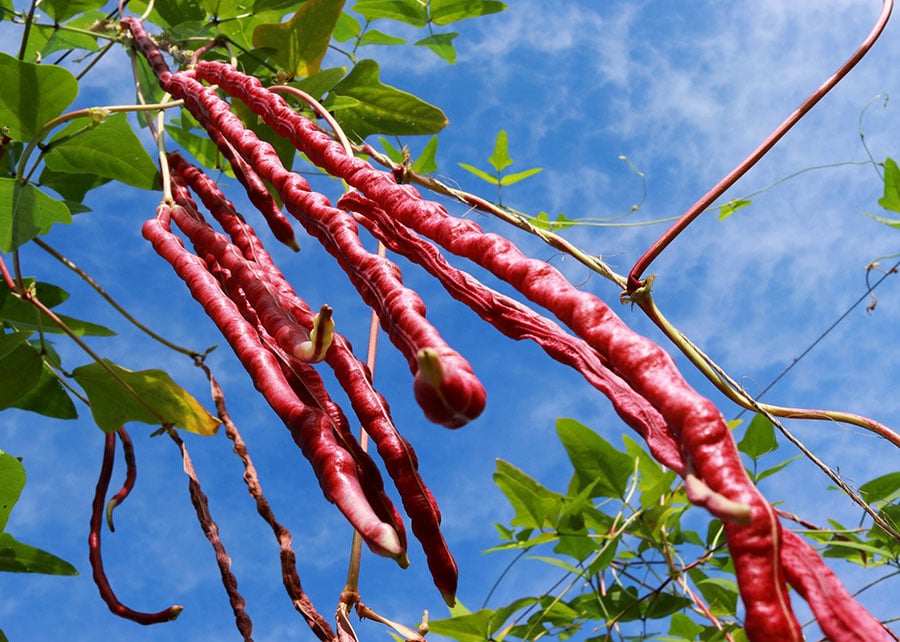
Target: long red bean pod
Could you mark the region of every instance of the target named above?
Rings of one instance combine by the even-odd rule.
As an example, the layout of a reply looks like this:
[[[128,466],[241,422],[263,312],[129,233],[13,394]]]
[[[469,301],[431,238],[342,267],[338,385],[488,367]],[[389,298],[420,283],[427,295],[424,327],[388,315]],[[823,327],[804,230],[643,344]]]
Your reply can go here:
[[[413,532],[422,545],[435,583],[445,600],[454,603],[458,577],[457,566],[440,530],[441,516],[436,502],[418,473],[418,461],[411,445],[396,431],[386,400],[372,388],[369,372],[365,365],[355,357],[347,340],[335,333],[333,347],[326,352],[325,360],[334,371],[339,383],[347,392],[357,418],[374,441],[388,473],[394,481],[410,519]],[[169,154],[170,166],[178,177],[190,185],[246,258],[253,261],[269,286],[276,290],[281,304],[293,314],[302,325],[309,328],[313,314],[305,302],[298,297],[259,240],[210,178],[176,154]]]
[[[133,489],[136,480],[137,468],[133,442],[123,426],[116,433],[122,443],[124,457],[126,465],[126,478],[120,490],[111,497],[106,506],[106,519],[108,527],[111,532],[115,531],[113,519],[113,510],[124,501]]]
[[[568,334],[558,325],[518,302],[486,287],[471,275],[451,266],[435,246],[425,241],[390,217],[371,201],[357,192],[348,192],[337,204],[356,213],[356,219],[391,250],[420,265],[439,281],[449,294],[466,305],[502,333],[516,340],[531,339],[543,348],[552,358],[579,371],[589,383],[606,396],[624,422],[644,438],[656,459],[671,469],[684,475],[685,467],[680,447],[658,412],[619,377],[610,371],[599,355],[581,340]]]
[[[424,318],[424,306],[416,294],[402,285],[398,269],[390,262],[367,251],[358,240],[355,223],[347,215],[332,207],[325,196],[310,192],[305,180],[283,168],[273,148],[245,129],[226,103],[187,74],[168,75],[161,85],[171,94],[185,100],[185,106],[208,130],[215,129],[223,133],[228,141],[251,165],[257,173],[275,187],[287,208],[341,265],[366,303],[376,309],[390,338],[406,357],[415,376],[414,391],[428,419],[449,427],[459,427],[480,414],[485,404],[485,392],[466,361],[446,344],[437,332]]]
[[[571,286],[559,272],[545,263],[527,258],[507,238],[483,233],[476,223],[451,218],[438,204],[423,201],[414,189],[396,184],[390,176],[351,156],[309,121],[290,109],[284,101],[262,88],[260,83],[221,63],[202,62],[197,65],[197,75],[243,101],[280,134],[286,136],[316,164],[363,192],[396,219],[455,253],[475,261],[499,277],[511,283],[531,300],[549,309],[608,360],[612,370],[659,411],[682,444],[700,479],[711,490],[702,497],[726,498],[729,504],[745,507],[741,518],[746,524],[727,523],[726,531],[747,613],[745,627],[751,640],[801,640],[800,627],[792,613],[780,559],[781,526],[768,503],[758,492],[746,476],[730,432],[715,406],[692,390],[677,371],[671,358],[659,347],[629,329],[602,301]],[[719,502],[707,503],[713,509]]]
[[[92,506],[89,540],[89,560],[92,568],[93,578],[102,598],[111,612],[120,617],[145,625],[150,625],[175,620],[183,610],[183,605],[174,605],[155,613],[148,613],[136,611],[126,606],[119,601],[112,589],[103,566],[101,550],[101,536],[104,508],[104,502],[112,474],[115,453],[116,435],[112,433],[106,433],[103,457]]]
[[[888,642],[896,637],[891,635],[887,629],[852,597],[834,573],[824,562],[810,544],[791,531],[784,530],[781,554],[782,562],[789,582],[809,604],[825,636],[833,642]]]
[[[154,248],[173,268],[208,315],[216,324],[253,380],[254,384],[289,429],[295,441],[312,464],[326,497],[337,505],[375,553],[400,560],[406,558],[396,531],[377,517],[368,503],[356,476],[355,463],[350,455],[336,445],[331,435],[328,417],[301,402],[285,380],[276,357],[262,344],[255,329],[244,319],[236,306],[224,293],[201,259],[185,250],[179,239],[171,233],[164,222],[168,220],[169,206],[161,205],[157,216],[144,223],[142,231]]]

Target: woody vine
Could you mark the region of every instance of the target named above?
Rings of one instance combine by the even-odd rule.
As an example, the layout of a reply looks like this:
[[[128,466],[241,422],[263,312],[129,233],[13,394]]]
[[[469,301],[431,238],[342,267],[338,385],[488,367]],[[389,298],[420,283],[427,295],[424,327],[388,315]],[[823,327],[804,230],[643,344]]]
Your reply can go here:
[[[525,255],[513,242],[449,211],[415,186],[457,199],[537,235],[622,287],[622,300],[644,311],[723,393],[774,426],[778,416],[833,420],[871,431],[893,448],[900,447],[900,435],[873,419],[838,411],[785,408],[757,403],[671,326],[654,303],[648,266],[682,230],[711,205],[862,58],[886,25],[893,3],[885,1],[877,23],[857,53],[735,170],[690,208],[622,277],[560,236],[546,219],[524,216],[420,174],[410,158],[391,158],[365,142],[368,135],[391,132],[364,104],[378,69],[363,59],[342,79],[318,68],[333,38],[388,39],[367,25],[377,19],[419,21],[433,33],[419,43],[443,57],[452,57],[452,41],[432,28],[503,10],[499,2],[356,3],[352,10],[366,18],[365,29],[337,3],[309,0],[297,7],[257,1],[248,15],[225,15],[204,5],[215,19],[213,33],[181,39],[178,9],[161,2],[138,17],[135,2],[74,32],[131,54],[141,105],[65,112],[75,79],[60,66],[25,62],[35,9],[20,13],[25,29],[18,58],[4,55],[2,72],[37,109],[25,113],[11,100],[3,108],[3,252],[0,263],[9,304],[26,317],[3,317],[3,368],[21,373],[5,393],[4,404],[41,412],[46,399],[81,398],[106,436],[90,526],[90,564],[101,596],[114,614],[145,625],[174,621],[188,604],[145,613],[123,603],[104,571],[100,533],[133,488],[136,464],[126,422],[154,423],[179,446],[198,519],[213,548],[241,637],[251,640],[253,626],[179,429],[211,436],[222,425],[243,462],[248,490],[279,541],[285,591],[312,634],[323,640],[356,639],[349,613],[383,623],[405,639],[420,640],[429,628],[390,622],[362,603],[356,583],[360,544],[403,567],[408,564],[405,520],[396,508],[365,442],[370,437],[425,557],[436,589],[450,608],[456,605],[458,569],[442,531],[438,502],[424,483],[413,447],[395,426],[386,400],[373,384],[374,357],[360,358],[338,330],[331,306],[306,303],[253,229],[203,165],[220,156],[276,239],[296,250],[293,226],[298,225],[334,258],[410,369],[412,392],[427,420],[454,430],[478,419],[489,396],[465,358],[441,338],[417,293],[406,285],[384,249],[422,267],[453,297],[509,338],[533,341],[552,359],[571,367],[608,400],[621,420],[641,438],[653,459],[630,453],[623,473],[581,479],[574,491],[585,499],[632,495],[626,480],[674,473],[654,499],[677,503],[679,496],[708,511],[721,524],[709,557],[726,545],[743,607],[726,620],[683,583],[677,599],[657,601],[668,581],[642,597],[605,603],[607,638],[636,613],[650,619],[690,611],[714,634],[726,639],[801,640],[804,634],[792,603],[804,599],[825,636],[833,640],[889,640],[895,635],[857,602],[809,541],[784,525],[789,518],[760,493],[716,404],[693,390],[664,349],[631,330],[605,301],[573,285],[552,265]],[[83,172],[63,152],[73,143],[107,154],[113,136],[134,136],[121,110],[144,117],[159,159],[149,174],[145,152],[95,178],[162,190],[159,206],[143,223],[142,234],[208,315],[311,466],[326,499],[334,504],[357,532],[350,572],[332,625],[303,590],[289,536],[271,511],[238,428],[230,420],[221,388],[211,372],[209,354],[177,347],[209,376],[216,413],[212,415],[164,374],[129,371],[103,358],[80,337],[103,329],[55,314],[52,289],[25,276],[17,249],[29,242],[53,251],[40,237],[53,225],[69,221],[69,204],[46,194],[43,186],[78,201],[65,176]],[[347,191],[333,204],[279,153],[287,142],[306,164],[346,183]],[[44,341],[49,326],[69,336],[92,360],[67,375]],[[900,538],[892,512],[845,488],[866,511],[885,550],[895,550]],[[410,98],[408,114],[394,114],[417,134],[444,126],[438,109]],[[449,263],[447,254],[465,258],[516,290],[521,300],[500,293]],[[106,501],[117,440],[125,451],[128,473],[122,489]],[[536,620],[501,630],[524,639],[539,637],[541,619],[555,621],[553,599]],[[353,421],[327,390],[316,364],[327,365],[351,405]],[[56,25],[86,18],[64,3],[46,3]],[[618,515],[606,533],[624,534],[633,520]],[[227,28],[230,19],[252,26],[252,39]],[[379,250],[364,247],[360,227],[380,242]],[[528,532],[508,532],[510,540],[527,548]],[[166,113],[181,110],[181,128],[171,128]],[[459,635],[461,628],[433,623],[434,631]],[[499,620],[484,624],[483,637],[494,637]],[[65,564],[45,561],[44,571],[65,572]],[[570,426],[570,441],[592,439]],[[13,457],[3,457],[8,470],[17,470]],[[590,585],[603,598],[616,592]],[[621,465],[620,452],[603,453]],[[261,137],[262,123],[275,145]],[[148,22],[163,28],[153,35]]]

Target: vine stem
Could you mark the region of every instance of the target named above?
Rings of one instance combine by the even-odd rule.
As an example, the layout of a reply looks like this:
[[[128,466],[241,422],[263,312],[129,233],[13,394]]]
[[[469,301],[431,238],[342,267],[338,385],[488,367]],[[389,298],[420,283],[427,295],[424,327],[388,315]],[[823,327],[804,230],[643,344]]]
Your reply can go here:
[[[662,235],[649,247],[633,266],[628,276],[627,291],[633,292],[642,286],[641,277],[648,267],[671,242],[719,197],[752,167],[803,117],[863,58],[880,36],[888,22],[893,8],[893,0],[883,0],[882,8],[874,26],[863,42],[844,64],[836,71],[771,133],[767,138],[742,161],[697,201]]]
[[[126,310],[98,283],[92,277],[76,264],[55,249],[39,237],[35,237],[32,241],[41,248],[65,266],[77,274],[84,280],[117,311],[130,322],[143,332],[161,344],[171,349],[194,359],[202,359],[204,355],[193,350],[182,347],[167,340],[144,325]]]

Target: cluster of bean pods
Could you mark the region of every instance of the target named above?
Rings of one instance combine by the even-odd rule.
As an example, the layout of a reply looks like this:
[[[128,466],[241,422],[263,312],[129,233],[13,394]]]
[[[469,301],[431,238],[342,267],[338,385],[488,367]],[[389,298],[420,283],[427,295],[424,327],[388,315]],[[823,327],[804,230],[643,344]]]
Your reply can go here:
[[[664,349],[631,330],[602,300],[573,286],[553,266],[527,257],[507,238],[483,232],[475,222],[451,216],[440,204],[423,199],[416,190],[352,154],[254,78],[220,62],[202,60],[186,70],[173,73],[139,21],[127,18],[122,25],[132,34],[135,46],[148,60],[164,90],[182,101],[231,163],[235,173],[282,241],[292,242],[265,187],[271,184],[289,213],[332,254],[410,365],[416,397],[430,421],[455,428],[478,416],[485,404],[485,392],[466,361],[444,342],[427,320],[420,297],[403,285],[397,266],[364,249],[356,229],[361,224],[393,251],[423,266],[455,297],[508,337],[536,341],[549,356],[576,369],[609,400],[624,422],[644,438],[653,457],[683,477],[690,500],[723,520],[745,610],[745,629],[750,640],[802,640],[802,631],[790,605],[789,584],[809,603],[824,633],[833,641],[890,639],[884,627],[851,597],[809,544],[782,528],[774,509],[748,478],[727,425],[713,403],[692,390]],[[403,524],[384,493],[378,471],[356,443],[339,408],[331,401],[309,361],[323,359],[333,368],[364,428],[372,435],[427,556],[435,582],[448,604],[454,601],[457,569],[440,532],[440,512],[418,473],[415,453],[394,427],[385,400],[372,388],[370,375],[340,335],[324,347],[312,336],[314,314],[287,282],[251,230],[209,178],[172,153],[174,204],[164,204],[144,228],[144,234],[172,265],[223,332],[254,381],[312,463],[326,496],[336,503],[374,551],[406,563]],[[282,165],[274,149],[247,129],[218,91],[240,101],[317,166],[355,188],[334,205]],[[553,314],[568,330],[519,302],[491,290],[445,261],[442,250],[471,260]],[[202,218],[189,194],[197,194],[227,234],[216,232]],[[189,252],[169,227],[173,220],[196,250]]]

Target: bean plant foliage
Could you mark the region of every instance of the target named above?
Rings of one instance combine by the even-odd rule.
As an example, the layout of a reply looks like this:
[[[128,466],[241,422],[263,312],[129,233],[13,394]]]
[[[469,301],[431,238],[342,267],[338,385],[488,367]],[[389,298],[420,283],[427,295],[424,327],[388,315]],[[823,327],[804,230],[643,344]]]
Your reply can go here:
[[[865,512],[860,524],[814,524],[772,505],[756,488],[764,478],[789,475],[795,456],[782,449],[780,416],[833,420],[873,431],[888,449],[900,447],[897,433],[873,420],[848,413],[777,408],[755,402],[664,319],[643,271],[664,246],[731,184],[692,210],[624,277],[558,234],[579,224],[579,219],[514,211],[502,204],[504,191],[542,171],[513,163],[507,130],[500,130],[486,161],[457,163],[484,183],[489,197],[463,192],[436,180],[438,135],[448,122],[441,108],[383,80],[376,51],[387,46],[452,65],[457,57],[457,23],[503,12],[507,5],[493,0],[228,0],[129,2],[46,0],[29,4],[0,0],[0,17],[8,37],[0,59],[0,405],[66,422],[89,413],[105,440],[89,531],[89,560],[100,595],[115,616],[168,627],[190,603],[145,613],[122,603],[104,570],[100,534],[112,535],[114,510],[131,493],[137,464],[129,430],[171,439],[178,446],[201,528],[210,541],[242,639],[252,639],[254,625],[209,506],[182,434],[227,435],[243,465],[249,494],[278,544],[286,597],[297,609],[297,631],[324,640],[361,640],[375,635],[349,619],[354,608],[367,627],[386,626],[398,640],[443,636],[464,642],[511,639],[801,640],[805,634],[794,608],[805,601],[823,635],[835,641],[897,639],[853,598],[831,568],[836,562],[863,567],[875,583],[900,566],[900,471],[865,481],[856,491],[837,483],[833,493],[853,493]],[[427,420],[454,429],[476,421],[485,405],[485,390],[466,360],[432,326],[418,293],[402,281],[391,254],[419,265],[452,296],[505,336],[535,342],[548,357],[572,368],[608,400],[629,431],[613,442],[574,419],[558,418],[555,431],[572,467],[568,487],[550,489],[513,462],[498,459],[493,479],[512,511],[489,554],[514,554],[514,563],[544,566],[560,579],[550,591],[474,610],[457,601],[458,568],[442,530],[438,501],[425,486],[412,445],[395,426],[385,399],[372,384],[373,358],[354,351],[335,324],[330,305],[308,305],[261,239],[273,238],[295,251],[300,228],[332,255],[409,366],[411,390]],[[420,620],[421,605],[409,604],[407,623],[390,622],[361,601],[354,571],[333,606],[314,605],[304,589],[287,529],[276,519],[215,375],[215,351],[181,348],[146,327],[45,239],[82,216],[103,217],[85,204],[89,192],[142,189],[160,195],[158,208],[132,221],[159,256],[159,270],[173,272],[217,327],[263,399],[281,420],[317,477],[323,494],[357,531],[349,566],[358,570],[360,547],[408,566],[407,545],[421,545],[435,588],[451,610]],[[748,417],[727,424],[714,403],[692,390],[664,349],[632,331],[607,303],[571,284],[555,269],[437,202],[438,196],[464,211],[477,208],[543,240],[621,287],[622,301],[647,314],[726,397],[753,411]],[[57,311],[70,296],[50,274],[30,274],[19,253],[35,245],[81,276],[130,322],[209,378],[210,400],[195,398],[166,371],[172,364],[119,364],[103,356],[103,342],[115,329]],[[76,567],[5,532],[7,521],[26,483],[25,466],[13,453],[0,452],[0,572],[72,575]],[[71,109],[81,86],[104,57],[133,70],[135,104]],[[881,165],[885,191],[875,220],[900,228],[900,170],[890,157]],[[449,263],[447,255],[463,256],[518,293],[514,299]],[[335,203],[316,191],[306,176],[329,176],[345,191]],[[113,459],[121,447],[128,471],[122,488],[108,498]],[[752,204],[743,197],[718,206],[723,219]],[[397,139],[428,136],[416,158]],[[79,363],[55,351],[61,341],[81,349]],[[350,405],[341,407],[325,386],[342,387]],[[372,455],[354,431],[361,426],[374,444]],[[249,201],[252,211],[238,213],[233,202]],[[380,242],[367,249],[360,228]],[[887,1],[873,41],[891,11]],[[219,182],[244,191],[225,195]]]

